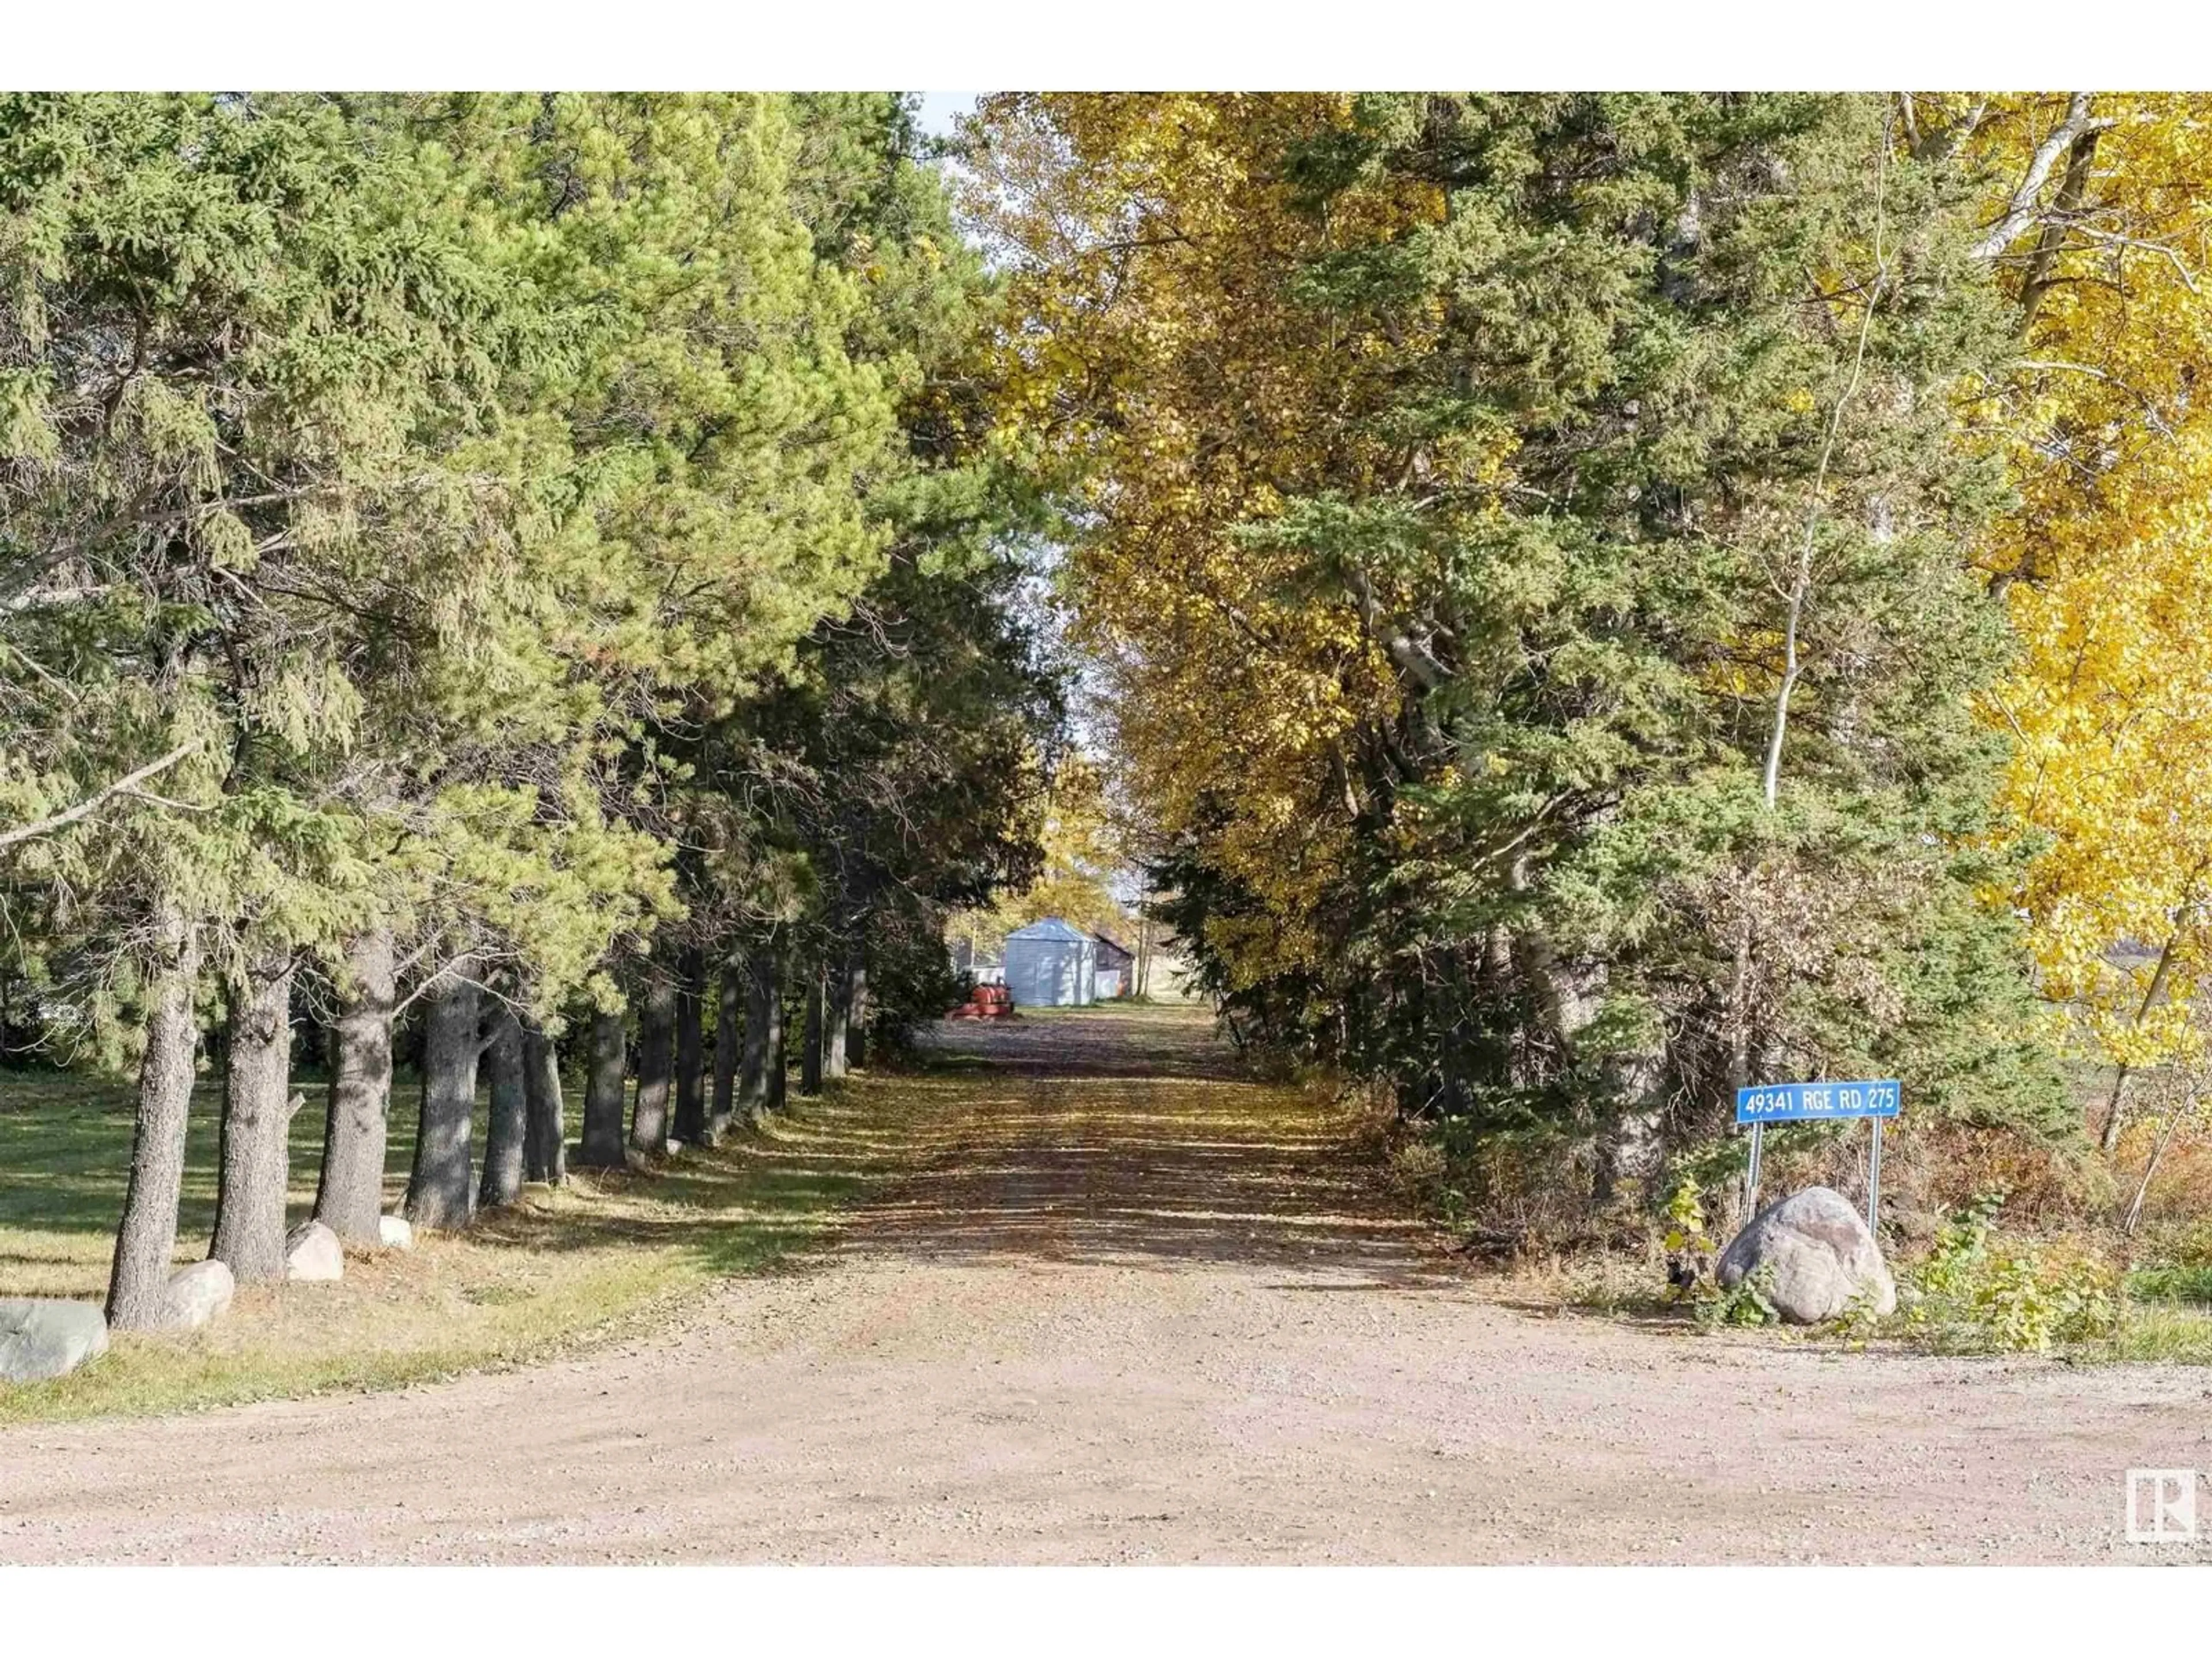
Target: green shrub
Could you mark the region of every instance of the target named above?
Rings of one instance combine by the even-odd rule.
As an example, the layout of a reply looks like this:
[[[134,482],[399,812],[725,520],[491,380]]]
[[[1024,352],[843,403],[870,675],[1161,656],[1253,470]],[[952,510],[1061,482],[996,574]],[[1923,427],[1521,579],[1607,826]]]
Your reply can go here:
[[[1727,1327],[1757,1327],[1779,1323],[1780,1316],[1771,1299],[1773,1270],[1771,1264],[1763,1264],[1731,1287],[1717,1288],[1700,1297],[1694,1313],[1699,1326],[1708,1329]]]
[[[2000,1233],[1995,1224],[2002,1196],[1985,1193],[1942,1225],[1929,1255],[1905,1285],[1907,1332],[1934,1346],[1954,1352],[2045,1352],[2055,1345],[2110,1338],[2117,1333],[2124,1308],[2119,1274],[2112,1264],[2087,1250],[2062,1242],[2046,1243]]]

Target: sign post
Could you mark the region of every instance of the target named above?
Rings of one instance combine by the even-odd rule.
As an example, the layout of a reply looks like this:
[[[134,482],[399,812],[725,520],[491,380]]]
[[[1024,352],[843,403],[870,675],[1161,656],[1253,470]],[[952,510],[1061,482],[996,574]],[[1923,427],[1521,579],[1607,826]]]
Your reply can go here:
[[[1901,1089],[1896,1079],[1871,1081],[1791,1083],[1739,1089],[1736,1097],[1735,1121],[1751,1126],[1751,1144],[1746,1178],[1746,1208],[1748,1214],[1757,1213],[1764,1127],[1767,1122],[1863,1118],[1870,1119],[1872,1137],[1869,1161],[1867,1220],[1871,1232],[1877,1221],[1882,1124],[1900,1113]]]
[[[1880,1117],[1871,1119],[1868,1180],[1867,1220],[1869,1232],[1874,1233],[1877,1223],[1883,1124]]]

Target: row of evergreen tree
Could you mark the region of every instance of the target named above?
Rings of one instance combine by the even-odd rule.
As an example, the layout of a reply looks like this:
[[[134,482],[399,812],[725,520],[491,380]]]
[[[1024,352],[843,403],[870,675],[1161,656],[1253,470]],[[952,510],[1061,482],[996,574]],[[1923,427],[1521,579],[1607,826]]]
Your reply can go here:
[[[224,1084],[215,1255],[246,1281],[283,1274],[295,1024],[329,1032],[328,1123],[316,1215],[349,1241],[377,1238],[396,1036],[419,1045],[422,1090],[408,1215],[444,1228],[563,1170],[558,1044],[588,1059],[580,1157],[592,1164],[716,1135],[781,1097],[792,1006],[804,1087],[841,1072],[864,1024],[883,1041],[943,1004],[942,915],[1024,877],[1037,855],[1024,810],[1060,720],[1056,682],[1024,610],[1030,498],[991,452],[992,398],[976,353],[992,300],[901,99],[889,95],[88,95],[0,99],[0,826],[9,1014],[55,1050],[136,1067],[136,1138],[108,1302],[118,1328],[156,1321],[174,1249],[191,1089],[210,1054]]]

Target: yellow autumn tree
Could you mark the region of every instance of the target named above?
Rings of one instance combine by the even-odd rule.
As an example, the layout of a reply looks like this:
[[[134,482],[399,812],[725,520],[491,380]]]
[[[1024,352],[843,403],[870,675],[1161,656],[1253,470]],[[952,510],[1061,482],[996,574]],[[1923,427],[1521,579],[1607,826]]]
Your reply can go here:
[[[2089,1045],[2119,1072],[2104,1127],[2106,1149],[2115,1145],[2128,1072],[2189,1051],[2198,1028],[2188,1017],[2212,974],[2212,302],[2201,277],[2212,220],[2212,96],[2078,94],[1951,101],[1999,183],[1990,247],[2021,308],[2021,349],[2013,382],[1984,413],[2007,426],[2021,501],[1988,549],[1992,580],[2004,586],[2021,649],[1993,713],[2017,743],[2002,804],[2041,848],[2020,891],[2048,995],[2076,1007]]]
[[[1351,791],[1341,740],[1359,707],[1390,695],[1390,674],[1348,605],[1313,604],[1295,587],[1296,559],[1233,536],[1232,526],[1267,519],[1287,496],[1363,485],[1389,451],[1358,419],[1378,402],[1394,354],[1418,343],[1348,331],[1326,307],[1298,303],[1285,276],[1316,256],[1442,213],[1437,191],[1401,185],[1355,198],[1332,219],[1297,211],[1285,161],[1294,147],[1349,123],[1352,100],[1346,94],[1016,94],[985,100],[975,210],[1010,256],[1010,313],[1024,322],[1007,346],[1008,425],[1062,465],[1094,512],[1069,570],[1083,641],[1107,667],[1116,745],[1160,834],[1204,837],[1210,863],[1247,884],[1264,913],[1224,922],[1212,945],[1250,981],[1292,967],[1316,948],[1310,912],[1345,853]]]

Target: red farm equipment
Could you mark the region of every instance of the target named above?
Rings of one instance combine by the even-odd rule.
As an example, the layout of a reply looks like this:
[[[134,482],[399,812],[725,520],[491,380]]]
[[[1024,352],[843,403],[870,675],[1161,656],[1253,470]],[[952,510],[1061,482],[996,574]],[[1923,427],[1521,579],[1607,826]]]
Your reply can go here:
[[[956,1019],[998,1019],[1017,1018],[1010,991],[1003,985],[981,984],[975,987],[969,1001],[951,1010],[947,1018]]]

